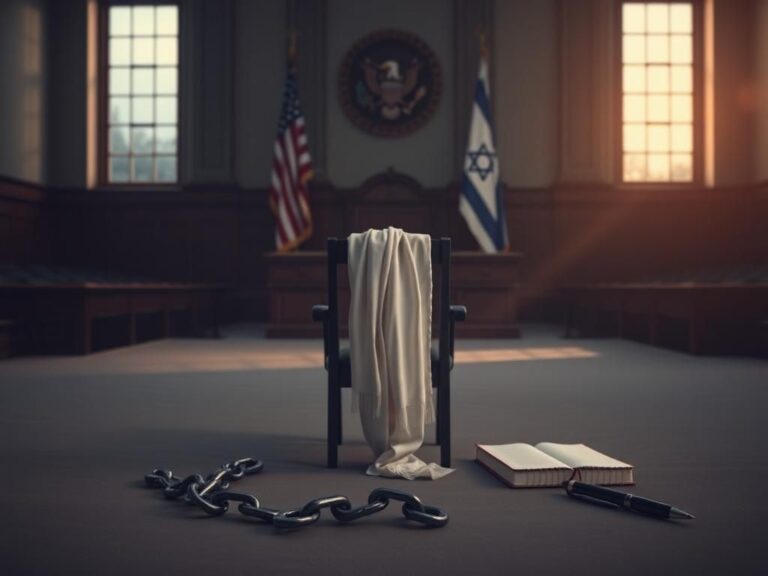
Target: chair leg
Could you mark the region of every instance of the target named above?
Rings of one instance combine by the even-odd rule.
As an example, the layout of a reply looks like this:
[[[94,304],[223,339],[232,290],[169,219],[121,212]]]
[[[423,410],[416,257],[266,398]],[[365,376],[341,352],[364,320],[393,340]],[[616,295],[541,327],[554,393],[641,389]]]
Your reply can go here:
[[[451,447],[450,424],[450,403],[449,380],[447,380],[440,389],[438,396],[438,411],[439,425],[438,432],[440,440],[441,466],[446,467],[451,467]]]
[[[341,390],[339,390],[338,399],[337,415],[338,415],[337,423],[338,437],[337,436],[338,441],[337,445],[343,444],[343,439],[342,416],[342,407]]]
[[[440,400],[440,396],[439,387],[435,387],[435,391],[438,397],[437,404],[437,409],[435,419],[435,445],[441,445],[441,419]]]
[[[328,427],[327,450],[327,466],[335,469],[338,465],[338,449],[340,434],[339,423],[340,425],[340,390],[338,386],[329,382],[328,393]]]

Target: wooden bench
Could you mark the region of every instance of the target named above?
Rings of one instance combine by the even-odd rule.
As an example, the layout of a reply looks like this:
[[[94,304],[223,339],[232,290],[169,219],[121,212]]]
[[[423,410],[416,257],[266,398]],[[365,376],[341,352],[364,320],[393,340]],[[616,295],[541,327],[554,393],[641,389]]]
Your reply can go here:
[[[88,354],[94,350],[119,345],[128,345],[147,340],[189,333],[198,334],[208,331],[218,334],[218,306],[224,287],[218,285],[156,282],[148,281],[111,281],[106,277],[93,281],[78,281],[89,274],[29,274],[25,282],[18,282],[18,274],[9,273],[0,271],[0,317],[14,320],[13,347],[19,352]]]
[[[701,354],[713,352],[765,353],[765,331],[768,318],[768,280],[759,275],[745,275],[743,282],[737,282],[738,275],[700,276],[691,281],[673,281],[591,284],[563,289],[566,314],[565,323],[566,336],[611,336],[634,339],[656,345],[682,348],[692,354]]]

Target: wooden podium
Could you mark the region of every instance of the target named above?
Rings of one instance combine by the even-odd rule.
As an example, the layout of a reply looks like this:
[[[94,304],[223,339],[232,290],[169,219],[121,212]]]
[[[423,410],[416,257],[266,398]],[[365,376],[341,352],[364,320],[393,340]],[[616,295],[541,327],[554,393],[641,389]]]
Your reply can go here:
[[[468,310],[467,321],[457,324],[457,336],[467,338],[514,338],[520,336],[517,324],[517,294],[519,283],[519,267],[520,253],[488,254],[477,252],[454,252],[452,256],[452,273],[451,304],[466,305]],[[283,254],[273,253],[267,255],[268,323],[266,335],[272,338],[305,338],[322,336],[320,326],[312,322],[311,309],[314,304],[325,304],[327,299],[325,252],[308,251]],[[349,289],[345,265],[340,272],[339,298],[340,326],[342,333],[346,335]],[[437,300],[437,293],[433,293],[433,307]]]

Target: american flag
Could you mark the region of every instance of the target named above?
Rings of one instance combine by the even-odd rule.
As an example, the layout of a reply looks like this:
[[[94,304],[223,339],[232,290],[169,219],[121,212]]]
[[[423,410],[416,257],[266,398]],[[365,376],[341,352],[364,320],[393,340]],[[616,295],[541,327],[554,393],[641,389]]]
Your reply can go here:
[[[300,110],[295,69],[291,62],[288,69],[277,136],[275,141],[271,180],[271,190],[270,203],[276,219],[276,230],[275,235],[277,251],[282,252],[292,250],[312,234],[312,222],[309,207],[307,184],[313,174],[304,119]]]

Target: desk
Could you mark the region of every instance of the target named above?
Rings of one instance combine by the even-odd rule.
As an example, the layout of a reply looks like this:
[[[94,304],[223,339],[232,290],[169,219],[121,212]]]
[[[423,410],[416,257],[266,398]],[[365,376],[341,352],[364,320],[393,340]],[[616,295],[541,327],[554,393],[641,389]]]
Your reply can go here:
[[[452,252],[452,271],[451,304],[466,305],[468,310],[467,322],[457,324],[457,338],[514,338],[520,335],[517,320],[520,253],[488,254],[473,252]],[[326,258],[325,251],[283,253],[267,253],[268,322],[266,336],[272,338],[296,338],[321,337],[321,328],[311,320],[311,305],[326,303],[327,281]],[[349,288],[345,270],[340,272],[339,301],[340,325],[345,336],[349,303]]]

